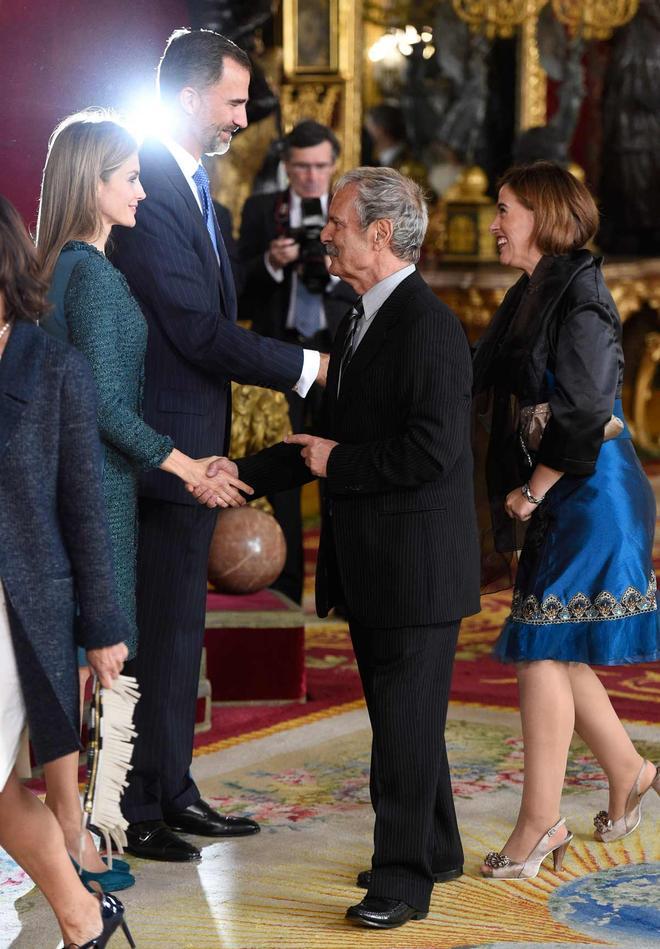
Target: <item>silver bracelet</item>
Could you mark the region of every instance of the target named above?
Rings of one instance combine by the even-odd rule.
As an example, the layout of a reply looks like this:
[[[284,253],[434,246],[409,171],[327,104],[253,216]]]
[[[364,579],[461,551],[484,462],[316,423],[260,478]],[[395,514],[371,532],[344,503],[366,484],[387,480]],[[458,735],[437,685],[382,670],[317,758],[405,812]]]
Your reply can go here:
[[[544,495],[539,498],[535,497],[531,492],[530,487],[528,482],[521,486],[521,492],[527,501],[535,505],[538,505],[544,501],[546,495]]]

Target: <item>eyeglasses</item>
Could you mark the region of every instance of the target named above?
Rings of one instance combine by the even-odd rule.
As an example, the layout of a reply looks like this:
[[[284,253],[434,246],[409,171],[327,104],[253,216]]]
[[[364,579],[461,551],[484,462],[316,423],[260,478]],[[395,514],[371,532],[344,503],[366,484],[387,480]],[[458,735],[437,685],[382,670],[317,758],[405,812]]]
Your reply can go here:
[[[290,168],[298,172],[314,171],[321,172],[330,169],[334,166],[334,162],[318,163],[312,163],[292,162],[290,164]]]

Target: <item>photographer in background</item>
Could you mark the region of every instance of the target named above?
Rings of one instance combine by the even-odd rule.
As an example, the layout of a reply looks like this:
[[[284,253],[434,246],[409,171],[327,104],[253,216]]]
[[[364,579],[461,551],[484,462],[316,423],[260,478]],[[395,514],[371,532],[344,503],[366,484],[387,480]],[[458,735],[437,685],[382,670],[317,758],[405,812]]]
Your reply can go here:
[[[328,273],[320,232],[326,221],[330,186],[340,149],[339,142],[331,129],[312,120],[304,120],[284,138],[283,161],[291,186],[284,192],[255,195],[246,201],[242,217],[239,253],[244,269],[245,288],[239,300],[239,318],[252,321],[252,329],[262,335],[299,343],[328,352],[336,330],[342,318],[356,300],[356,294],[347,284]],[[274,586],[296,602],[301,602],[303,576],[302,525],[299,488],[268,497],[286,538],[288,551],[284,571]],[[305,401],[293,393],[287,393],[292,429],[297,433],[309,430],[317,416],[321,390],[315,387]]]

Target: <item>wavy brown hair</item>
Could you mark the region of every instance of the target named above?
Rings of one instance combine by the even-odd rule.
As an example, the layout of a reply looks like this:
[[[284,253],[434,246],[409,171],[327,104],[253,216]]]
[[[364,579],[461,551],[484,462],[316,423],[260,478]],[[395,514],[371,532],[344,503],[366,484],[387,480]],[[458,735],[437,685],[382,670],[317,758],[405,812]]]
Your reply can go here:
[[[594,237],[598,227],[599,213],[593,198],[585,185],[558,163],[550,161],[537,161],[531,164],[515,166],[506,172],[498,183],[498,189],[508,185],[522,205],[534,213],[534,227],[531,239],[543,254],[557,256],[581,248]]]
[[[0,296],[4,305],[4,317],[6,321],[17,320],[37,321],[51,308],[46,299],[47,284],[41,277],[35,249],[22,220],[15,208],[4,196],[0,195]]]

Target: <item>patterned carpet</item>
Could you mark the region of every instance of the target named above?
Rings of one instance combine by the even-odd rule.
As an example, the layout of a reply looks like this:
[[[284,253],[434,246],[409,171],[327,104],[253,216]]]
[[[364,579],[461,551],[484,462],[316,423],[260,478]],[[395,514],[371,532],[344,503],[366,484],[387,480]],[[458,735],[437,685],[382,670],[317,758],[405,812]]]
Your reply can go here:
[[[507,949],[606,946],[616,949],[660,949],[660,799],[645,800],[643,825],[626,839],[607,846],[592,840],[592,816],[607,802],[604,776],[579,742],[573,746],[565,788],[563,811],[575,837],[560,875],[546,867],[534,881],[486,881],[477,874],[483,853],[501,846],[516,815],[522,778],[522,744],[513,671],[492,662],[487,656],[507,608],[506,597],[490,597],[482,614],[463,624],[447,732],[458,815],[466,853],[465,875],[459,880],[435,887],[429,918],[388,934],[354,929],[343,918],[346,907],[362,897],[354,885],[355,872],[370,864],[372,816],[368,800],[369,729],[345,628],[341,622],[312,622],[307,627],[307,663],[312,699],[283,718],[279,709],[241,709],[240,727],[201,738],[192,769],[206,799],[223,811],[254,816],[262,823],[262,833],[252,839],[205,843],[203,861],[195,867],[157,864],[130,858],[138,885],[124,894],[128,918],[139,949],[363,949]],[[52,913],[24,873],[0,850],[0,949],[54,949],[58,944]],[[640,753],[660,763],[660,727],[657,701],[660,671],[650,665],[604,672]],[[213,711],[219,721],[228,711],[220,708]]]

